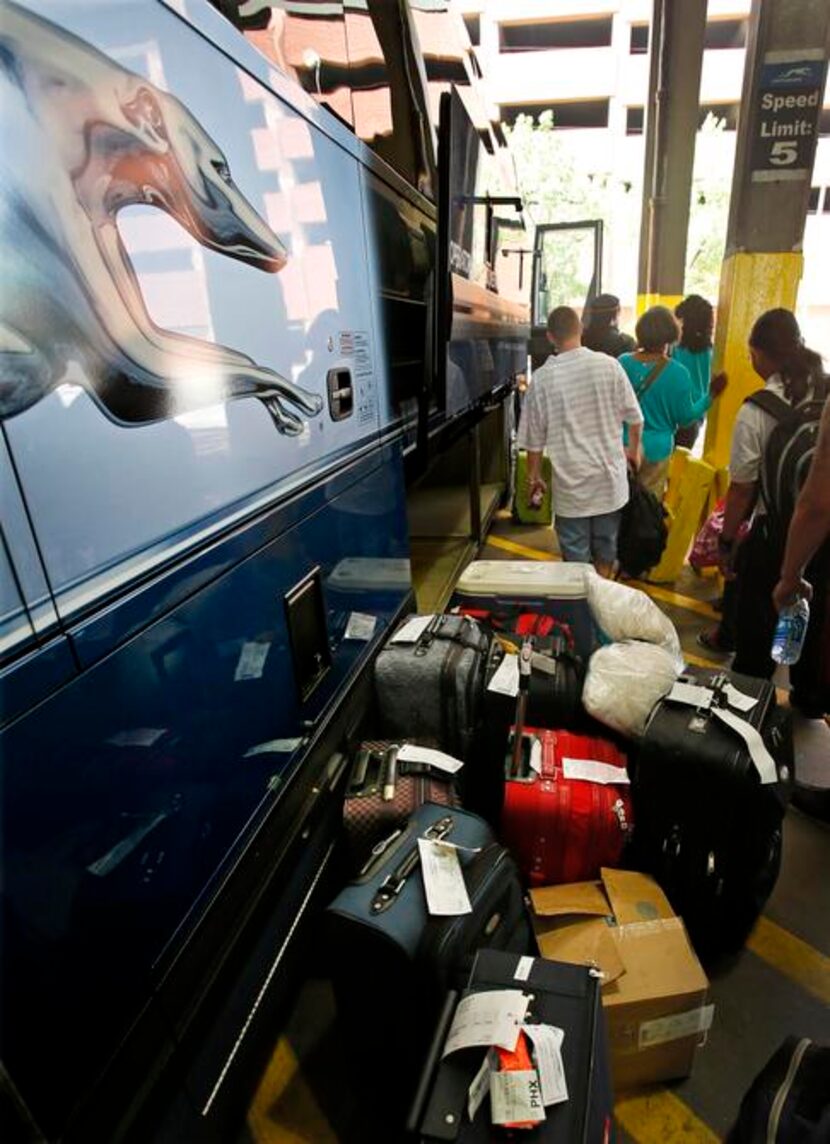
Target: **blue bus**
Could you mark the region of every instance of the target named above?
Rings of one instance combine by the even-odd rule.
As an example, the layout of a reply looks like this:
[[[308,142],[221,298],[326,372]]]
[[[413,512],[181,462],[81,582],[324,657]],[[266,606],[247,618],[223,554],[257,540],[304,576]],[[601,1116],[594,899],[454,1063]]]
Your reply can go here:
[[[519,205],[498,134],[475,114],[469,49],[424,51],[421,40],[448,44],[449,6],[432,0],[347,0],[343,3],[180,0],[34,0],[0,5],[0,259],[0,670],[2,674],[1,1138],[82,1141],[215,1139],[232,1119],[260,1027],[273,1024],[297,980],[310,918],[331,883],[348,750],[372,718],[371,660],[391,625],[413,605],[407,494],[451,442],[509,404],[509,391],[527,356],[527,309],[497,248],[501,232],[522,246]]]

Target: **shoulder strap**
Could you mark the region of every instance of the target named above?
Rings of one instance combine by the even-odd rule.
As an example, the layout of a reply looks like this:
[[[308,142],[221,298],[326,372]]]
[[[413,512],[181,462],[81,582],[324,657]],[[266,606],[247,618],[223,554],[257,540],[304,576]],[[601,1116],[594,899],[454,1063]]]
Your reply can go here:
[[[641,385],[636,391],[636,396],[639,398],[644,395],[651,386],[657,379],[669,363],[669,359],[665,359],[657,362],[649,372]]]
[[[754,405],[771,415],[779,422],[783,421],[793,413],[793,407],[783,398],[766,389],[762,389],[752,394],[746,399],[747,403]]]

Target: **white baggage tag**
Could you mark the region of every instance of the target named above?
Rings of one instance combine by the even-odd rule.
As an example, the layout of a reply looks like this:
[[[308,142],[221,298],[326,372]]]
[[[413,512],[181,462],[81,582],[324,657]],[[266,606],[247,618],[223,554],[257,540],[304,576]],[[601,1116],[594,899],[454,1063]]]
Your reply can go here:
[[[404,744],[400,749],[397,756],[399,762],[423,763],[433,768],[451,774],[457,773],[464,765],[463,761],[457,759],[441,751],[431,748],[424,747],[413,744]]]
[[[487,690],[513,698],[517,696],[519,689],[519,660],[517,654],[507,653],[488,684]]]
[[[270,642],[249,641],[243,644],[237,664],[234,676],[234,682],[258,679],[262,677],[266,660],[270,647]]]
[[[466,1048],[499,1046],[510,1052],[515,1050],[522,1024],[526,1015],[530,999],[519,990],[505,989],[479,992],[465,997],[458,1005],[442,1054],[442,1058],[456,1051]]]
[[[533,1070],[496,1071],[490,1072],[491,1119],[493,1124],[509,1124],[519,1122],[543,1122],[546,1117],[542,1097],[540,1080],[537,1071]]]
[[[352,612],[349,617],[343,638],[347,640],[366,641],[371,640],[375,632],[377,621],[376,616],[357,612]]]
[[[711,705],[714,693],[708,688],[695,684],[691,684],[678,681],[674,684],[666,699],[678,702],[697,708],[708,709]]]
[[[746,745],[763,785],[778,782],[778,775],[776,763],[764,744],[761,734],[747,722],[739,716],[732,712],[722,708],[714,708],[714,715],[741,737]]]
[[[253,746],[244,752],[243,758],[251,758],[263,754],[275,753],[276,754],[292,754],[302,743],[302,738],[295,738],[291,739],[275,739]]]
[[[604,785],[628,785],[630,781],[625,768],[594,760],[584,760],[565,757],[563,761],[563,773],[566,778],[592,782]]]
[[[389,641],[390,644],[397,643],[412,643],[417,642],[427,629],[434,619],[434,615],[417,616],[409,620],[393,635]]]
[[[489,1092],[490,1085],[489,1080],[492,1063],[492,1051],[488,1051],[484,1058],[482,1065],[472,1082],[468,1090],[467,1110],[470,1121],[473,1121],[485,1097]]]
[[[422,875],[429,914],[435,916],[453,916],[471,913],[472,909],[456,847],[438,840],[419,838],[418,842],[420,854]]]
[[[532,741],[530,755],[529,763],[531,770],[540,775],[542,774],[542,742],[538,737],[534,737]]]
[[[724,686],[723,691],[727,698],[729,705],[742,712],[747,712],[757,705],[758,700],[748,696],[735,687],[730,682]]]
[[[522,956],[519,960],[514,975],[514,980],[523,981],[527,981],[533,968],[534,958],[530,956]]]
[[[569,1100],[561,1051],[564,1038],[564,1031],[556,1027],[544,1024],[524,1024],[524,1031],[534,1045],[537,1066],[540,1078],[543,1102],[545,1106],[563,1102]]]

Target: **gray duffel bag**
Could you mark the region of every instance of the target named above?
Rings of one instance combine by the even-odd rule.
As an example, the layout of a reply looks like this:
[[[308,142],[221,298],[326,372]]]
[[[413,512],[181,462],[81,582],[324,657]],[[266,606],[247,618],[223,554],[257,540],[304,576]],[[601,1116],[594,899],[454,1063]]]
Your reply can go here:
[[[389,739],[400,736],[435,739],[444,752],[466,761],[481,719],[486,670],[493,636],[474,620],[462,615],[438,615],[426,625],[416,617],[405,619],[377,657],[375,667],[375,686],[381,734]]]

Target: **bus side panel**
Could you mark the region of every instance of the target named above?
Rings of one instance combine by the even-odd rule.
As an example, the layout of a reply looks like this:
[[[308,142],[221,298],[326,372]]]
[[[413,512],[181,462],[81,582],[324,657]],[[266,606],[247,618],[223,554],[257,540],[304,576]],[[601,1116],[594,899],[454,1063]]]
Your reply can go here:
[[[302,775],[306,739],[317,720],[337,704],[410,593],[400,455],[378,465],[335,500],[224,575],[6,729],[2,736],[3,842],[3,1061],[46,1132],[55,1132],[72,1105],[87,1089],[163,976],[235,855],[255,836],[256,823]],[[316,567],[321,577],[331,667],[305,702],[298,692],[285,609],[286,594]],[[356,639],[345,629],[354,611],[365,617]],[[234,935],[233,918],[228,918],[227,941]]]
[[[0,411],[61,620],[72,623],[98,606],[336,468],[345,456],[376,443],[378,430],[378,361],[374,341],[358,163],[349,154],[164,6],[137,2],[67,5],[44,1],[35,13],[12,5],[5,12],[0,37],[6,61],[0,102],[5,152],[0,185],[1,321],[20,372]],[[352,391],[340,405],[328,390]]]

